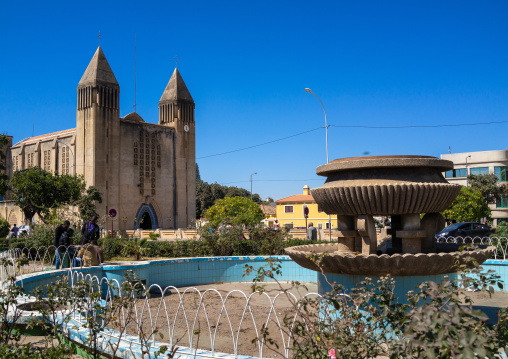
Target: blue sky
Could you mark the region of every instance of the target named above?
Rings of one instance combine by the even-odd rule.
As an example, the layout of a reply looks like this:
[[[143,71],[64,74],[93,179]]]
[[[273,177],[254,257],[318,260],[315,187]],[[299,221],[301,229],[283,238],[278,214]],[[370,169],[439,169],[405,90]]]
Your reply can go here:
[[[324,128],[264,146],[220,156],[204,157],[278,139],[324,126],[324,115],[317,99],[303,90],[308,86],[321,98],[326,108],[330,125],[401,126],[434,125],[508,121],[508,2],[502,1],[258,1],[254,2],[238,1],[91,1],[85,2],[3,2],[0,27],[3,43],[0,61],[0,131],[13,135],[15,141],[31,136],[33,120],[36,135],[75,127],[76,87],[98,45],[97,32],[104,34],[101,45],[121,87],[121,116],[131,112],[134,101],[134,31],[137,35],[137,111],[147,122],[158,122],[158,101],[174,68],[174,55],[179,57],[178,67],[196,103],[197,160],[203,180],[250,188],[250,174],[255,172],[254,192],[277,199],[301,192],[303,185],[320,186],[324,180],[315,175],[315,168],[326,161]],[[329,159],[363,155],[416,154],[436,156],[449,151],[456,152],[506,149],[508,123],[490,125],[454,127],[393,129],[329,128]]]

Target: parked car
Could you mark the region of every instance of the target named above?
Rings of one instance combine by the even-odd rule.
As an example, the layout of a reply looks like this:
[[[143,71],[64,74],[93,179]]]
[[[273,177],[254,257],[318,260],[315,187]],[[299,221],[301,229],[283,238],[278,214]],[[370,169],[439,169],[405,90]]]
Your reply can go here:
[[[22,235],[30,235],[32,230],[30,226],[28,225],[24,225],[24,224],[19,226],[18,237]]]
[[[445,228],[441,231],[435,234],[437,239],[445,239],[449,237],[468,237],[472,238],[477,237],[483,237],[487,236],[491,233],[491,229],[488,225],[477,222],[467,222],[461,223],[454,224]]]

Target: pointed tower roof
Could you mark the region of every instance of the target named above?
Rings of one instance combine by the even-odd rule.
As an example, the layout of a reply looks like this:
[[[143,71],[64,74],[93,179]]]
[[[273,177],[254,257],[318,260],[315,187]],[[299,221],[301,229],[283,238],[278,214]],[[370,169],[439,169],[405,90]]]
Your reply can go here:
[[[99,46],[90,62],[79,83],[78,86],[91,85],[96,85],[97,83],[110,84],[114,85],[119,86],[119,85],[109,64],[100,46]]]
[[[176,67],[161,97],[159,102],[175,101],[177,100],[186,101],[194,103],[193,99],[182,78],[177,68]]]

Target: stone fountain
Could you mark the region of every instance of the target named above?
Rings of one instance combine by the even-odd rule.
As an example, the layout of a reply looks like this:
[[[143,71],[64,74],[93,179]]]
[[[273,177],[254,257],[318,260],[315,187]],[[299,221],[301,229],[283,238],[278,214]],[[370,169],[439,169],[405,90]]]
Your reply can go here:
[[[320,294],[331,290],[328,282],[337,282],[351,288],[367,276],[374,278],[389,275],[395,279],[397,292],[402,295],[424,281],[440,281],[446,276],[451,279],[456,278],[456,263],[466,263],[469,258],[473,258],[480,264],[493,255],[494,247],[477,248],[460,252],[458,246],[436,244],[434,235],[444,227],[445,221],[440,213],[449,207],[460,191],[460,185],[447,183],[441,172],[453,169],[453,162],[427,156],[376,156],[339,159],[318,167],[317,174],[328,178],[323,186],[312,190],[313,197],[324,212],[337,215],[338,227],[337,243],[298,246],[285,249],[290,257],[301,266],[318,272],[318,286]],[[391,247],[382,252],[378,247],[374,216],[391,216]],[[325,254],[320,268],[309,257],[310,253]],[[325,272],[326,278],[321,274],[321,269]]]

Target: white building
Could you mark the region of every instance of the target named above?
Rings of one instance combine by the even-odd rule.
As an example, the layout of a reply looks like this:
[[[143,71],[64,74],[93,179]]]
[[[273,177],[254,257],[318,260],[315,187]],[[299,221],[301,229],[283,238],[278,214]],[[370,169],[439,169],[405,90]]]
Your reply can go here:
[[[452,161],[455,169],[445,172],[445,178],[451,183],[463,185],[467,184],[467,175],[472,174],[479,175],[493,173],[498,177],[499,184],[508,185],[508,150],[497,150],[493,151],[469,152],[464,153],[446,154],[441,155],[441,159]],[[508,221],[508,198],[500,198],[495,204],[490,204],[493,222],[495,226],[504,221]]]

